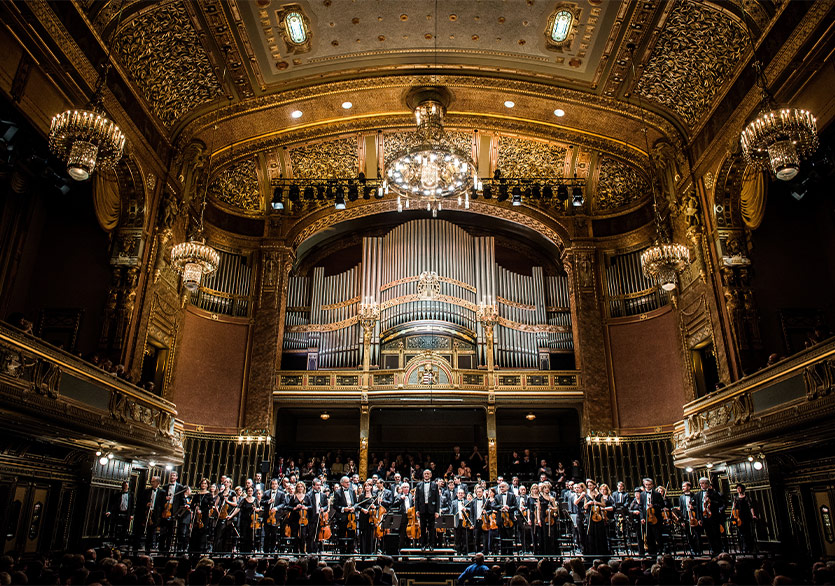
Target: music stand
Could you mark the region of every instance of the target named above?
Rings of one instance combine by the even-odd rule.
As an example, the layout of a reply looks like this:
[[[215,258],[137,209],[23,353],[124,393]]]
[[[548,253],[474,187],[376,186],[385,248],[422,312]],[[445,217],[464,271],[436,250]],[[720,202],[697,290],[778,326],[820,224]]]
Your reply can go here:
[[[382,529],[385,530],[399,529],[400,525],[403,515],[398,513],[393,513],[384,515],[382,522]]]
[[[444,514],[439,517],[436,521],[436,529],[454,529],[454,514]]]

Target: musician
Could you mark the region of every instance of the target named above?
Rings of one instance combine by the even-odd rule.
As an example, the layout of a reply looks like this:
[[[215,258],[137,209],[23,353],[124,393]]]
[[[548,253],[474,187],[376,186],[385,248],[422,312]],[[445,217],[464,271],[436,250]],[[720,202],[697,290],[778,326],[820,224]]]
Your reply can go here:
[[[732,511],[731,515],[737,527],[740,548],[743,553],[753,553],[757,544],[754,539],[754,524],[757,519],[752,500],[745,494],[746,486],[740,483],[735,486],[736,493],[733,497]]]
[[[588,549],[587,544],[587,531],[586,527],[587,507],[586,505],[593,501],[592,497],[588,494],[588,489],[585,483],[579,482],[574,485],[574,496],[572,503],[576,510],[576,517],[574,531],[575,542],[582,553],[586,553]]]
[[[375,536],[377,503],[373,493],[373,487],[372,480],[368,479],[363,486],[363,491],[359,498],[358,505],[359,512],[357,521],[359,541],[359,552],[366,555],[373,553],[375,549]]]
[[[501,520],[499,526],[500,549],[502,554],[512,554],[515,541],[516,513],[519,505],[517,497],[509,490],[509,486],[507,482],[502,481],[499,485],[499,493],[497,496],[497,506]]]
[[[279,479],[273,478],[270,483],[270,488],[263,494],[260,505],[264,512],[264,549],[266,553],[274,553],[276,549],[279,527],[283,517],[281,513],[284,509],[286,501],[286,496],[284,492],[279,489]]]
[[[184,486],[183,493],[182,506],[174,512],[174,516],[176,520],[176,535],[175,552],[179,554],[188,550],[189,541],[191,537],[191,526],[193,518],[192,504],[193,495],[189,486]]]
[[[644,539],[648,555],[654,556],[663,550],[662,517],[662,511],[664,507],[664,500],[660,493],[654,490],[654,482],[648,478],[643,478],[643,485],[644,489],[640,494],[641,516],[641,525],[644,532]]]
[[[135,548],[138,552],[141,537],[144,532],[146,554],[150,554],[153,544],[154,536],[159,526],[165,502],[166,491],[160,487],[160,479],[157,475],[150,479],[150,487],[144,491],[139,504],[138,510],[142,516],[139,522],[134,523],[134,532]]]
[[[184,500],[183,496],[184,488],[178,481],[178,473],[175,471],[171,471],[169,477],[169,482],[164,489],[166,493],[165,500],[160,529],[159,549],[160,553],[168,553],[171,546],[174,535],[176,516],[174,514],[182,508],[184,504]]]
[[[406,547],[408,538],[407,532],[408,520],[408,513],[411,508],[415,506],[414,501],[410,493],[410,486],[408,482],[404,482],[399,485],[400,492],[394,499],[392,505],[391,512],[397,514],[401,515],[400,525],[398,529],[399,537],[399,542],[398,549],[402,550]]]
[[[700,522],[709,543],[711,553],[714,557],[723,551],[721,536],[721,529],[724,525],[723,513],[724,509],[724,501],[722,495],[712,487],[709,478],[703,477],[698,480],[701,490],[696,494],[695,502]]]
[[[559,516],[559,506],[555,497],[551,492],[551,486],[550,482],[540,483],[540,497],[543,504],[542,508],[544,529],[543,541],[541,545],[544,555],[552,555],[558,552],[558,536],[559,528],[558,524]],[[573,499],[571,499],[569,504],[573,507]]]
[[[642,518],[641,501],[643,490],[641,487],[636,487],[634,491],[634,496],[627,506],[627,512],[630,520],[630,524],[632,531],[636,539],[638,552],[639,556],[643,556],[645,552],[644,540],[643,536],[644,532],[642,524]]]
[[[215,535],[214,553],[223,552],[231,552],[233,548],[238,535],[238,530],[236,526],[237,520],[230,514],[236,509],[238,497],[231,487],[231,479],[226,476],[222,487],[216,498],[214,506],[217,513],[217,520]]]
[[[451,502],[453,495],[447,487],[447,482],[442,478],[438,478],[437,481],[440,497],[439,506],[441,514],[447,514],[450,508]],[[450,486],[453,483],[449,482]]]
[[[322,491],[322,483],[320,479],[314,477],[310,491],[306,495],[304,503],[308,510],[309,526],[307,548],[308,553],[314,553],[319,551],[318,530],[320,526],[328,515],[329,511],[329,506],[328,499]]]
[[[609,492],[609,487],[605,483],[597,489],[588,492],[589,500],[585,504],[588,521],[587,532],[587,549],[584,554],[589,555],[608,556],[610,552],[608,541],[608,525],[609,519],[614,509],[614,503]]]
[[[695,502],[695,496],[692,492],[692,484],[688,481],[682,482],[682,493],[679,498],[680,521],[684,528],[684,533],[691,551],[694,556],[699,556],[702,554],[701,533],[701,528]]]
[[[516,518],[517,518],[516,533],[518,539],[523,553],[532,551],[533,539],[533,530],[531,520],[531,508],[530,500],[527,493],[527,488],[523,485],[518,486]]]
[[[465,555],[469,553],[470,531],[472,527],[472,519],[470,516],[470,508],[463,488],[459,487],[456,492],[456,498],[451,501],[449,510],[454,519],[455,547],[458,554]]]
[[[626,507],[630,498],[630,494],[626,489],[625,484],[622,480],[617,483],[617,490],[612,493],[612,498],[615,509],[614,508],[615,513],[622,512]]]
[[[518,476],[513,476],[511,480],[510,489],[511,492],[518,497],[519,495],[520,489],[520,485]]]
[[[129,491],[129,483],[126,481],[122,483],[120,492],[113,494],[109,500],[106,517],[110,524],[111,536],[117,545],[124,543],[127,538],[128,527],[133,515],[134,502],[133,496]]]
[[[209,534],[209,522],[213,501],[208,479],[204,478],[200,482],[198,492],[192,496],[192,517],[191,538],[189,542],[189,550],[193,553],[205,553],[207,550],[207,538]]]
[[[436,538],[435,524],[436,520],[440,515],[440,498],[438,484],[432,478],[432,474],[431,470],[427,469],[423,471],[423,481],[416,486],[415,499],[415,504],[417,512],[421,525],[422,541],[423,549],[434,549]]]
[[[478,485],[475,489],[475,496],[470,503],[470,517],[473,523],[473,542],[477,551],[481,548],[484,554],[489,553],[489,533],[482,528],[484,517],[489,513],[487,500],[484,496],[484,488]]]
[[[536,482],[531,485],[529,500],[529,506],[531,510],[531,514],[533,538],[533,552],[538,555],[543,555],[543,548],[546,540],[547,518],[547,504],[541,497],[539,486]]]
[[[337,534],[341,539],[341,553],[354,553],[356,536],[356,528],[351,529],[348,527],[349,521],[349,515],[355,521],[355,506],[357,502],[356,494],[351,490],[349,476],[343,476],[340,480],[340,486],[334,493],[334,505],[336,509]]]
[[[262,478],[262,472],[256,472],[253,484],[256,494],[259,490],[264,492],[265,488]]]
[[[380,504],[390,510],[394,496],[391,490],[385,487],[385,483],[382,478],[377,480],[375,495],[380,502]],[[382,497],[379,496],[382,492]]]
[[[499,518],[501,514],[501,509],[498,503],[496,488],[489,488],[486,495],[487,503],[489,528],[487,532],[486,547],[486,551],[492,553],[496,553],[500,546],[498,534]]]
[[[306,488],[303,482],[300,481],[296,483],[294,492],[284,504],[284,510],[288,512],[287,523],[285,530],[285,536],[292,538],[293,542],[292,548],[295,552],[300,553],[304,552],[308,541],[309,520],[308,515],[308,506],[306,503]]]
[[[254,489],[253,485],[246,486],[246,493],[237,501],[237,505],[230,516],[233,519],[237,518],[239,541],[239,546],[238,551],[243,552],[254,552],[255,534],[260,521],[259,515],[262,510],[259,503],[254,494]]]

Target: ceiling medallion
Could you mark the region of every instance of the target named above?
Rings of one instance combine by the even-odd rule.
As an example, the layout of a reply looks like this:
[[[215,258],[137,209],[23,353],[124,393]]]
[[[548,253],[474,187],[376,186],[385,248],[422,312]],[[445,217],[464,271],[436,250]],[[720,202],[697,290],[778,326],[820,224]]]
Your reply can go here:
[[[421,87],[410,90],[406,104],[414,111],[417,128],[410,145],[396,154],[386,167],[384,190],[392,189],[398,196],[398,211],[410,207],[412,201],[431,212],[434,218],[442,208],[442,200],[458,194],[458,206],[469,208],[469,190],[474,186],[478,189],[477,169],[470,155],[455,147],[444,131],[443,118],[451,98],[450,92],[444,87]]]

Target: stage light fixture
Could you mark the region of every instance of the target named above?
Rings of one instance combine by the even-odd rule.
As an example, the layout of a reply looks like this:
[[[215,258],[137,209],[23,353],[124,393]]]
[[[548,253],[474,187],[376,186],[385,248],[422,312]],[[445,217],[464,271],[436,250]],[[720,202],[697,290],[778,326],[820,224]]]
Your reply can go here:
[[[574,186],[572,190],[572,203],[574,207],[581,207],[584,203],[583,189],[579,186]]]
[[[344,189],[342,186],[338,186],[335,191],[335,210],[342,210],[346,209],[346,205],[344,195]]]
[[[320,418],[324,421],[326,421],[330,418],[330,414],[326,411],[322,411],[320,414]]]
[[[322,200],[326,199],[325,198],[325,186],[323,185],[318,185],[316,189],[317,193],[317,199]]]
[[[546,184],[543,188],[542,191],[542,195],[543,199],[551,199],[553,196],[553,191],[551,186]]]
[[[557,199],[561,202],[567,201],[569,195],[568,192],[568,187],[564,184],[560,184],[557,188]]]
[[[492,186],[488,184],[483,186],[483,195],[484,199],[491,199],[492,197]]]
[[[515,186],[512,191],[512,206],[522,206],[522,192],[520,186]]]
[[[525,417],[528,421],[532,421],[536,419],[536,414],[533,412],[528,412]]]
[[[508,199],[508,188],[507,184],[503,183],[499,186],[499,192],[497,197],[497,201],[502,202]]]
[[[299,186],[294,184],[289,187],[289,194],[288,196],[291,202],[298,202],[300,199],[300,190]]]
[[[358,199],[359,193],[357,185],[351,180],[348,185],[347,196],[349,201],[353,202]]]
[[[312,185],[307,185],[304,190],[304,196],[305,200],[312,201],[314,198],[314,189]]]
[[[531,191],[530,195],[532,199],[540,199],[541,195],[541,186],[538,184],[534,184],[531,189]]]
[[[762,462],[763,461],[757,460],[753,462],[753,468],[758,471],[762,470],[764,466]]]
[[[100,458],[99,459],[99,463],[102,467],[103,466],[107,465],[108,461],[107,457],[103,456]]]
[[[371,195],[374,190],[373,186],[369,185],[365,185],[363,192],[363,199],[368,200],[370,199]]]

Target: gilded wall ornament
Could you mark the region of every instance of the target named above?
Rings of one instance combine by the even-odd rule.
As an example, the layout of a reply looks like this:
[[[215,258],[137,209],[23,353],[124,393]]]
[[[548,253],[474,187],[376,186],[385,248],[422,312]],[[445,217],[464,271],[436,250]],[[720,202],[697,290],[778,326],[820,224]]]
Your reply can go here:
[[[389,132],[383,134],[383,159],[386,166],[391,161],[398,152],[401,152],[414,145],[415,141],[415,134],[413,130]],[[472,148],[473,133],[464,131],[453,131],[447,130],[444,135],[456,149],[467,153],[471,152]]]
[[[497,166],[505,177],[564,177],[567,146],[522,138],[507,136],[498,136],[498,155]]]
[[[123,24],[115,37],[115,51],[153,111],[169,128],[183,115],[220,95],[221,89],[208,57],[181,1],[160,5]]]
[[[709,108],[713,99],[726,80],[732,73],[746,48],[747,38],[744,26],[739,22],[722,13],[695,2],[677,2],[671,11],[654,49],[637,84],[637,91],[643,96],[658,102],[680,115],[688,125],[694,126]]]
[[[602,156],[598,164],[599,168],[596,193],[594,200],[596,210],[608,212],[631,205],[649,195],[649,184],[645,176],[636,168],[617,159]]]
[[[353,178],[357,176],[359,168],[357,137],[349,137],[309,144],[290,149],[289,153],[294,178],[304,179],[339,178]]]
[[[239,162],[224,169],[211,181],[209,188],[209,195],[224,203],[249,213],[258,213],[261,209],[261,199],[255,159],[253,158]]]

